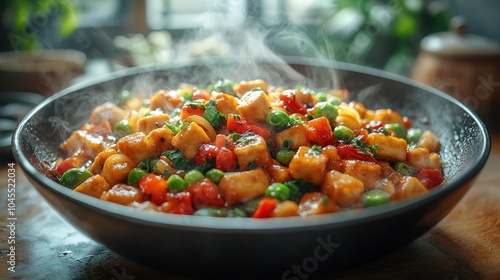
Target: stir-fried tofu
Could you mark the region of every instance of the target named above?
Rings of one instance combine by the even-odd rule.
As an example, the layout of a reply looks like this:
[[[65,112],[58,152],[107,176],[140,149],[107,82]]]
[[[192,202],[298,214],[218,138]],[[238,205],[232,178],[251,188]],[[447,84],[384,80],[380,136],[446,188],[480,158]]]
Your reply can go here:
[[[98,154],[91,165],[89,169],[89,171],[93,174],[97,174],[101,173],[105,162],[108,157],[112,155],[117,154],[116,150],[112,148],[108,148]]]
[[[435,153],[430,153],[427,149],[423,148],[415,148],[407,152],[406,159],[411,166],[417,169],[436,169],[441,170],[441,165],[440,158],[439,154]]]
[[[259,124],[266,123],[266,118],[268,114],[271,110],[271,104],[269,99],[267,95],[264,91],[258,90],[254,90],[246,93],[242,96],[238,103],[237,110],[242,117],[250,124]]]
[[[364,187],[363,182],[356,178],[352,176],[333,170],[326,173],[323,183],[321,186],[321,191],[326,194],[327,194],[330,199],[337,204],[343,206],[350,206],[356,204],[361,198],[364,192]]]
[[[291,175],[289,170],[287,167],[283,166],[278,162],[276,160],[272,160],[271,164],[265,168],[271,178],[273,182],[283,182],[290,181],[291,179]]]
[[[232,114],[238,114],[237,108],[238,104],[238,99],[231,95],[224,93],[215,92],[211,95],[216,105],[218,111],[223,114],[225,115]]]
[[[404,161],[406,158],[407,148],[407,144],[404,139],[391,136],[386,136],[380,133],[374,133],[366,135],[366,143],[373,147],[378,145],[377,155],[377,159],[381,160],[392,161]]]
[[[277,204],[276,207],[273,212],[272,215],[273,218],[278,217],[282,217],[299,216],[298,211],[299,207],[297,203],[293,201],[289,200],[287,200]]]
[[[424,131],[418,142],[418,146],[419,146],[426,149],[430,152],[439,152],[440,147],[440,143],[438,138],[431,132],[431,131],[428,130]]]
[[[103,136],[96,134],[90,133],[84,130],[78,130],[73,132],[69,138],[65,142],[61,144],[61,149],[65,151],[69,154],[84,153],[90,157],[94,157],[99,153],[104,150],[105,146]]]
[[[99,106],[94,109],[91,115],[91,123],[97,125],[102,124],[106,122],[109,122],[113,128],[116,123],[124,118],[126,114],[125,110],[110,102],[108,102]]]
[[[332,213],[339,211],[340,207],[326,195],[320,192],[309,192],[303,194],[299,203],[298,210],[298,214],[303,217],[319,214]]]
[[[260,136],[254,135],[256,136],[250,136],[247,140],[242,142],[235,145],[234,152],[237,158],[240,170],[246,170],[250,164],[255,164],[259,165],[263,167],[267,167],[271,163],[272,157],[270,153],[266,143],[264,139]]]
[[[158,128],[153,130],[147,135],[147,139],[155,148],[156,152],[155,152],[157,155],[162,153],[163,152],[172,148],[172,146],[171,141],[173,137],[173,133],[170,129],[166,128]]]
[[[122,182],[126,180],[128,175],[132,169],[136,166],[128,157],[123,154],[115,154],[108,157],[105,162],[102,171],[101,176],[107,181],[110,186],[113,186],[118,183]]]
[[[194,158],[197,152],[200,145],[206,143],[210,143],[210,138],[200,125],[194,122],[191,122],[188,127],[182,130],[178,133],[172,138],[172,146],[179,149],[183,151],[183,155],[186,159],[190,160]]]
[[[382,171],[382,167],[376,163],[363,161],[359,160],[345,160],[343,163],[344,170],[344,174],[352,176],[358,179],[363,182],[365,189],[369,190],[374,188],[377,182],[381,179],[383,174]]]
[[[282,147],[284,142],[287,140],[291,140],[291,144],[290,149],[293,150],[297,150],[301,146],[306,146],[308,143],[307,136],[307,127],[303,124],[299,124],[291,127],[280,132],[276,133],[275,138],[276,143],[278,147]]]
[[[297,152],[290,162],[289,167],[291,174],[294,179],[302,179],[306,181],[317,185],[321,184],[328,160],[328,156],[322,153],[321,150],[317,151],[310,147],[302,146]]]
[[[183,98],[175,91],[161,90],[157,92],[150,98],[150,106],[152,110],[154,110],[160,108],[165,112],[169,112],[173,109],[181,105],[183,101]]]
[[[265,191],[270,184],[269,180],[263,168],[259,168],[247,171],[231,173],[226,173],[219,182],[219,187],[226,201],[231,205],[247,201],[264,195]]]
[[[134,202],[137,202],[141,203],[145,200],[145,196],[140,189],[135,187],[124,184],[117,184],[109,190],[105,192],[101,195],[100,199],[103,200],[123,205],[128,205]]]
[[[104,178],[100,175],[94,175],[86,180],[74,189],[74,191],[86,194],[96,198],[100,198],[103,193],[107,191],[111,188],[110,186]]]
[[[117,142],[117,146],[120,152],[125,155],[136,165],[141,161],[148,158],[152,157],[156,153],[156,149],[147,138],[145,134],[141,132],[137,132],[123,137]]]
[[[154,114],[156,115],[151,115],[140,118],[137,122],[137,130],[146,134],[147,134],[153,130],[159,128],[163,127],[166,121],[170,120],[170,116],[167,114]]]
[[[257,89],[258,88],[262,89],[266,94],[268,90],[268,88],[267,84],[264,80],[256,79],[258,80],[245,81],[241,81],[238,85],[234,86],[233,90],[237,95],[241,96],[253,89]]]
[[[396,195],[398,199],[406,199],[415,197],[419,196],[428,192],[428,191],[418,179],[414,177],[409,176],[405,176],[403,179],[402,183],[397,189],[396,187],[397,191]]]

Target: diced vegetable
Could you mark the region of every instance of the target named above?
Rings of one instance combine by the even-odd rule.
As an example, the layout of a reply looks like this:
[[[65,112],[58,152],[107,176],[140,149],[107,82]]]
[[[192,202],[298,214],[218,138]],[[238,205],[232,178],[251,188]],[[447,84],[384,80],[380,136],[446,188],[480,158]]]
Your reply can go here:
[[[385,204],[389,202],[390,202],[390,196],[385,192],[381,190],[376,189],[368,191],[364,194],[362,200],[365,206],[370,207]]]
[[[167,187],[167,182],[160,176],[153,174],[149,174],[139,180],[138,184],[143,193],[149,198],[149,200],[158,205],[162,204],[166,201]]]
[[[60,180],[61,184],[69,188],[73,189],[82,183],[89,178],[92,177],[92,173],[91,173],[87,170],[79,168],[72,168],[64,172]]]
[[[276,199],[269,197],[265,197],[267,198],[262,199],[258,205],[252,217],[255,218],[270,218],[273,214],[273,212],[277,205],[278,201]]]

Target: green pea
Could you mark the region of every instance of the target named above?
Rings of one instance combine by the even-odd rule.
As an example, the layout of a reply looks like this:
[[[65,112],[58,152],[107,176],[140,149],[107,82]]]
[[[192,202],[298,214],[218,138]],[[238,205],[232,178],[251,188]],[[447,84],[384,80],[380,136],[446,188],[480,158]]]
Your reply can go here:
[[[386,130],[391,131],[395,134],[396,137],[401,138],[406,138],[406,129],[402,124],[396,123],[388,123],[390,124],[385,124],[384,127]]]
[[[127,183],[130,185],[134,185],[138,183],[139,180],[148,174],[146,171],[139,168],[134,168],[129,174],[127,179]]]
[[[226,217],[227,215],[228,214],[226,209],[222,209],[214,208],[206,207],[208,208],[202,208],[196,211],[193,215],[196,216],[202,216],[221,217]]]
[[[169,177],[167,181],[168,190],[175,191],[182,191],[186,189],[188,184],[186,182],[183,178],[176,174],[174,174]]]
[[[286,149],[281,149],[277,152],[276,156],[276,160],[281,164],[285,166],[288,166],[290,162],[296,153],[295,151]]]
[[[132,94],[128,91],[127,90],[123,90],[120,94],[118,98],[119,103],[123,105],[124,105],[132,98]]]
[[[74,189],[75,188],[93,175],[90,171],[84,169],[78,168],[72,168],[63,173],[62,177],[61,175],[60,183],[65,186],[69,188]]]
[[[288,200],[290,197],[290,190],[285,184],[276,182],[274,183],[273,183],[269,186],[268,187],[265,192],[265,196],[270,197],[276,198],[277,200],[282,201]]]
[[[287,127],[290,120],[288,114],[283,111],[279,110],[273,110],[267,114],[266,119],[266,123],[276,130],[282,130]]]
[[[209,86],[209,90],[214,91],[221,92],[229,94],[234,94],[234,89],[233,89],[236,84],[235,82],[229,79],[227,79],[223,78],[225,79],[220,79],[216,81],[213,85]]]
[[[340,141],[343,142],[349,142],[353,140],[355,136],[355,134],[353,130],[346,126],[340,125],[335,127],[333,133],[335,138]]]
[[[363,195],[362,200],[364,203],[365,207],[370,207],[388,203],[390,201],[390,197],[389,194],[381,190],[375,189],[367,192]]]
[[[206,172],[205,177],[206,175],[206,179],[207,178],[213,182],[217,184],[222,178],[225,174],[223,171],[214,168]]]
[[[338,111],[336,107],[333,105],[329,103],[325,102],[319,102],[315,105],[316,109],[315,112],[315,116],[316,118],[324,116],[328,119],[330,123],[333,123],[338,115]]]
[[[342,102],[342,100],[338,97],[335,96],[328,98],[328,103],[330,103],[332,105],[336,106],[341,104]]]
[[[406,139],[408,143],[418,143],[419,140],[423,133],[421,129],[417,128],[411,128],[407,130]]]
[[[318,92],[316,95],[316,96],[320,102],[328,101],[327,100],[327,95],[323,92]]]
[[[204,179],[205,177],[200,171],[193,169],[185,174],[184,179],[188,185],[195,183]]]
[[[115,124],[113,132],[118,136],[121,137],[131,134],[133,132],[131,126],[127,120],[124,119],[119,121]]]
[[[405,176],[415,176],[418,172],[418,170],[414,168],[403,162],[398,162],[394,164],[393,169],[399,173]]]

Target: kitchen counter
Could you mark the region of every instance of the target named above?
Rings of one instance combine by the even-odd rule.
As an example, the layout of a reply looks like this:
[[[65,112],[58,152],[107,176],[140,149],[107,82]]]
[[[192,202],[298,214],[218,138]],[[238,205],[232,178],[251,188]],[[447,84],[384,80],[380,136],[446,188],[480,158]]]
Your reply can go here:
[[[318,279],[495,279],[500,279],[500,134],[495,134],[492,138],[492,149],[489,159],[474,185],[453,211],[431,230],[415,241],[380,259],[349,271],[321,277]],[[141,279],[190,279],[182,276],[156,271],[123,258],[88,238],[62,219],[30,184],[17,164],[15,171],[16,188],[15,215],[15,229],[7,227],[12,220],[8,220],[7,179],[9,175],[8,163],[16,163],[12,160],[1,163],[0,170],[0,198],[0,217],[2,224],[0,231],[0,279]],[[10,250],[9,238],[15,240],[15,272],[8,271]]]

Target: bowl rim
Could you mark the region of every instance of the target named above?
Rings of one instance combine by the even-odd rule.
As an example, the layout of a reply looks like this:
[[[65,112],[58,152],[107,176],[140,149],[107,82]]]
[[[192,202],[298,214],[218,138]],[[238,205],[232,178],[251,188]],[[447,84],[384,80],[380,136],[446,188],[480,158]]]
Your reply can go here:
[[[43,188],[73,203],[77,203],[98,213],[138,224],[162,227],[188,228],[192,230],[207,231],[237,231],[250,232],[255,231],[262,232],[285,231],[291,229],[300,229],[304,230],[321,227],[341,227],[363,223],[368,220],[373,221],[384,219],[412,210],[448,194],[475,178],[480,172],[488,159],[491,148],[491,141],[487,127],[475,113],[456,99],[438,90],[397,74],[391,73],[378,69],[343,62],[320,59],[296,57],[284,57],[285,63],[304,65],[310,67],[320,66],[332,67],[337,70],[359,73],[391,80],[424,90],[445,99],[463,109],[478,125],[484,141],[481,150],[480,156],[467,174],[461,174],[452,182],[443,187],[429,191],[426,195],[407,200],[394,202],[369,209],[369,211],[358,211],[354,210],[313,216],[305,218],[299,217],[293,217],[266,219],[238,219],[211,217],[201,217],[189,215],[179,215],[146,211],[104,201],[85,195],[77,193],[59,184],[37,171],[20,149],[21,145],[20,133],[33,116],[50,103],[64,95],[119,78],[124,78],[150,72],[165,70],[176,70],[174,68],[207,65],[206,61],[190,63],[181,62],[176,64],[140,66],[121,70],[71,86],[49,97],[37,106],[20,121],[12,137],[12,151],[15,159],[30,181],[34,181]]]

